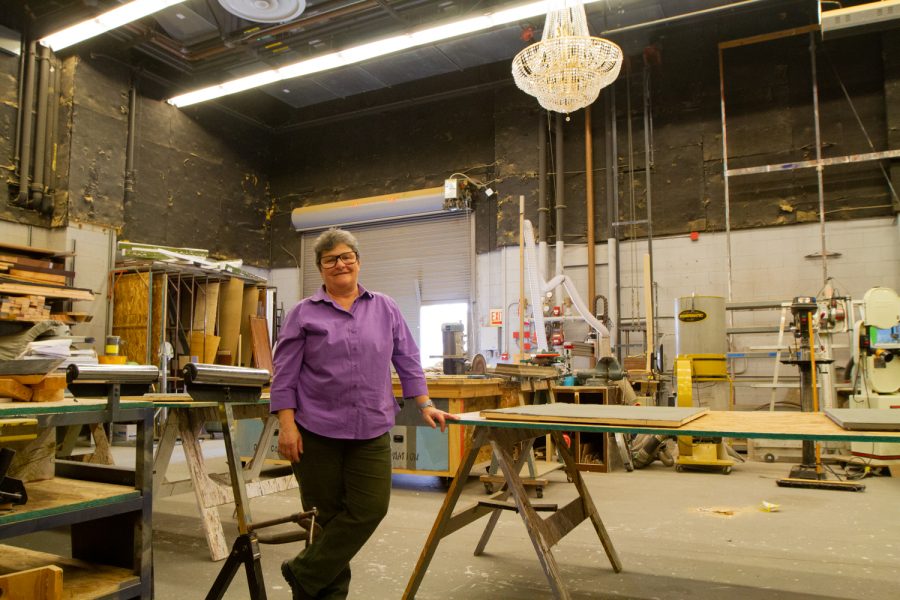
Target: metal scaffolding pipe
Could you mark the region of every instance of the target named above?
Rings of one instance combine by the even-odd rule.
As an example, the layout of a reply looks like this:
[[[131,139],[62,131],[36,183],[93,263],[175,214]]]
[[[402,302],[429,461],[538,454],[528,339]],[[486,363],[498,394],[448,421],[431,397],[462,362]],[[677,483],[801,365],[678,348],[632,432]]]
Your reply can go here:
[[[554,195],[556,214],[556,237],[555,276],[563,275],[564,227],[565,200],[564,169],[564,149],[563,114],[556,114],[555,129],[555,174],[555,197]],[[562,290],[557,288],[557,304],[562,305]],[[534,310],[540,310],[539,306]]]

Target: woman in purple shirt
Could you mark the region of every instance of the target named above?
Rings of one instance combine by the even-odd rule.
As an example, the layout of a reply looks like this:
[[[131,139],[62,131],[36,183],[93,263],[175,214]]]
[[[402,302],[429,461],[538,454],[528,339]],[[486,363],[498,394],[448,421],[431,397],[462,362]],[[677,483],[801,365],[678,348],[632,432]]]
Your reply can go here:
[[[317,507],[323,532],[293,559],[282,563],[282,572],[295,598],[344,599],[348,593],[351,574],[349,563],[387,513],[391,489],[391,465],[389,432],[400,409],[392,393],[390,365],[395,366],[405,398],[414,397],[425,423],[444,431],[448,420],[457,418],[432,406],[419,358],[419,349],[394,299],[365,289],[358,282],[360,263],[357,239],[347,231],[332,228],[320,235],[315,244],[316,263],[325,284],[313,295],[300,301],[286,316],[274,355],[275,372],[271,390],[271,411],[279,416],[280,427],[278,441],[280,454],[290,461],[300,486],[303,507]]]

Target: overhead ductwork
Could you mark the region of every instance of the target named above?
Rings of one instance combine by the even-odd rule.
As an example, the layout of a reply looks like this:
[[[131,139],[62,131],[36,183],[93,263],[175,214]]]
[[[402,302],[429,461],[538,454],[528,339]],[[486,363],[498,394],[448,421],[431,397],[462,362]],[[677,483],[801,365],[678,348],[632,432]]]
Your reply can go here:
[[[334,226],[343,226],[432,215],[446,212],[443,186],[406,192],[297,208],[293,209],[291,218],[293,227],[299,231],[323,229]]]
[[[821,16],[821,25],[823,37],[830,38],[846,35],[857,34],[894,27],[900,27],[900,0],[882,0],[861,5],[831,10],[823,12]]]
[[[290,21],[300,16],[306,8],[306,0],[219,0],[220,5],[226,10],[232,14],[248,21],[264,23],[277,23]]]

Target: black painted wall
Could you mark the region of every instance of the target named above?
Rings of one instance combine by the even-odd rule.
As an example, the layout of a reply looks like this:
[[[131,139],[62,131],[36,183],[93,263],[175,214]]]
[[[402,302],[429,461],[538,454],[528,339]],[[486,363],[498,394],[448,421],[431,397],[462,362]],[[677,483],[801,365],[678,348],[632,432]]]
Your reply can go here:
[[[125,203],[125,155],[128,125],[128,96],[132,78],[131,70],[104,58],[88,59],[73,57],[63,63],[62,99],[60,113],[59,190],[52,220],[3,202],[0,219],[47,226],[87,223],[116,227],[121,239],[142,243],[207,248],[214,256],[242,258],[246,263],[266,267],[269,261],[267,169],[268,139],[263,131],[210,108],[184,112],[140,91],[151,84],[137,80],[139,92],[135,139],[135,191],[132,202]],[[5,157],[12,155],[16,113],[16,58],[4,56],[0,58],[0,93],[5,101],[0,106],[0,149]],[[10,159],[6,177],[12,177],[12,163]]]
[[[252,127],[209,106],[181,111],[163,103],[152,91],[142,95],[138,110],[135,200],[125,206],[123,190],[129,72],[107,60],[67,60],[63,87],[70,95],[60,108],[64,133],[61,161],[67,193],[58,203],[54,223],[91,222],[119,227],[123,238],[141,242],[202,247],[258,265],[292,266],[299,238],[289,225],[293,207],[437,186],[456,171],[489,182],[497,194],[476,199],[477,247],[479,252],[518,242],[518,195],[526,196],[526,217],[537,222],[538,127],[554,128],[534,99],[509,86],[404,107],[390,112],[353,117],[278,133]],[[618,81],[593,105],[595,235],[604,238],[613,199],[608,187],[608,166],[614,166],[620,220],[643,219],[648,199],[643,107],[648,98],[652,123],[651,193],[654,235],[723,230],[725,221],[717,43],[723,34],[711,27],[667,31],[652,47],[630,51]],[[725,51],[725,69],[730,168],[815,159],[809,38],[804,35]],[[817,52],[821,135],[824,157],[849,155],[898,147],[900,68],[896,30],[823,42]],[[817,221],[818,199],[815,169],[730,178],[731,225],[733,229]],[[829,167],[824,175],[827,220],[890,215],[896,211],[882,166],[898,188],[898,160]],[[584,112],[579,110],[565,125],[565,241],[583,242],[586,235],[585,213]],[[9,157],[15,117],[16,61],[0,56],[0,152]],[[30,222],[35,215],[3,205],[0,219]],[[609,115],[614,108],[617,154],[608,160]],[[644,236],[644,226],[619,230],[620,237]],[[548,190],[552,207],[555,172],[551,159]],[[550,211],[549,242],[555,241],[554,214]]]

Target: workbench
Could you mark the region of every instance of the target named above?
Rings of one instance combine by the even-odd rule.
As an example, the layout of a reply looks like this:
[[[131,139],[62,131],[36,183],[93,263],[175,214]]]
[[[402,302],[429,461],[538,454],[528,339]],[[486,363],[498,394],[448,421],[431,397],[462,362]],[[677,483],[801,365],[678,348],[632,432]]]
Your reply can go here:
[[[452,423],[445,432],[428,427],[422,420],[420,413],[412,399],[404,400],[399,379],[395,377],[392,382],[394,395],[401,407],[396,419],[396,424],[390,431],[393,473],[427,475],[449,478],[456,472],[465,450],[466,428]],[[517,400],[504,401],[504,397],[512,393],[508,381],[498,377],[485,377],[473,378],[463,375],[426,376],[429,396],[437,408],[453,414],[517,405]]]
[[[194,491],[211,557],[214,562],[228,557],[231,548],[226,541],[218,511],[218,506],[234,503],[234,494],[228,473],[210,474],[204,459],[200,439],[201,430],[207,421],[219,422],[218,404],[214,402],[196,402],[186,394],[147,394],[141,398],[152,402],[156,408],[165,408],[167,413],[153,462],[153,493],[156,498]],[[289,467],[284,468],[285,473],[269,478],[261,479],[261,470],[265,462],[265,456],[277,427],[278,419],[269,412],[269,398],[264,396],[257,402],[231,402],[235,419],[261,419],[265,422],[253,456],[245,465],[243,473],[248,499],[299,487]],[[177,438],[181,439],[190,478],[170,482],[165,478]]]
[[[570,599],[551,548],[584,520],[590,520],[614,571],[620,572],[623,566],[589,493],[571,451],[562,441],[562,432],[651,434],[836,441],[900,442],[900,432],[845,431],[821,413],[797,413],[712,411],[679,427],[663,427],[562,423],[484,419],[477,412],[460,415],[460,425],[472,426],[472,438],[443,502],[403,595],[405,599],[415,597],[440,542],[445,537],[486,516],[490,517],[473,554],[482,555],[503,510],[514,510],[520,514],[555,599]],[[564,507],[531,503],[519,475],[525,452],[519,452],[519,459],[513,460],[513,447],[521,443],[526,452],[535,438],[551,434],[563,459],[565,471],[577,490],[577,497]],[[469,472],[481,447],[488,443],[501,466],[506,486],[488,498],[454,512]],[[542,518],[537,515],[540,510],[551,511],[550,517]],[[643,407],[647,411],[653,411],[658,407]]]
[[[104,398],[79,398],[45,403],[17,402],[0,404],[0,418],[26,417],[36,419],[39,431],[54,433],[54,428],[102,423],[133,423],[137,425],[134,470],[57,460],[53,465],[55,475],[48,480],[25,482],[28,502],[0,512],[0,539],[69,526],[71,539],[71,558],[6,545],[0,546],[0,575],[54,564],[63,569],[63,593],[66,598],[152,598],[151,493],[152,422],[153,408],[149,402],[112,402]]]

